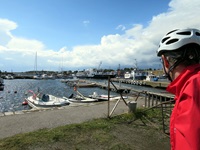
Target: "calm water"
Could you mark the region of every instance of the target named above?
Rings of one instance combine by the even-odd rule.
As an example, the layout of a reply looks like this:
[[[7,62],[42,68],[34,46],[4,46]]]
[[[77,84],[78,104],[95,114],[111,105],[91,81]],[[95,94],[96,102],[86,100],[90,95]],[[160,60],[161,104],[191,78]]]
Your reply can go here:
[[[0,112],[4,112],[22,110],[26,110],[31,108],[27,105],[28,106],[23,106],[22,103],[26,97],[25,92],[26,94],[28,90],[31,90],[37,92],[38,90],[42,92],[47,94],[51,94],[60,97],[64,97],[62,96],[68,97],[73,93],[75,94],[73,87],[68,86],[64,83],[60,82],[60,80],[41,80],[21,79],[15,80],[4,80],[5,88],[4,86],[4,91],[0,91]],[[79,88],[78,90],[84,95],[88,95],[94,93],[92,92],[96,92],[99,94],[107,94],[107,90],[102,89],[98,88]],[[164,90],[155,89],[151,88],[146,88],[148,87],[129,85],[135,88],[140,90],[144,90],[158,92],[163,92]],[[107,82],[102,80],[101,82]],[[116,93],[110,93],[116,95]]]

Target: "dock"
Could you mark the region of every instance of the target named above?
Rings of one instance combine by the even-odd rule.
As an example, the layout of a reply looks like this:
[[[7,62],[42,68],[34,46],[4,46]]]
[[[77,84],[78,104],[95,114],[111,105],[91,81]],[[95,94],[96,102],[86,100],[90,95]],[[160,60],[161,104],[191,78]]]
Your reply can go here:
[[[109,88],[111,91],[119,93],[126,93],[126,94],[131,92],[140,92],[139,90],[133,89],[131,87],[123,85],[122,87],[121,83],[136,85],[141,86],[147,86],[151,87],[158,88],[166,89],[169,84],[169,82],[152,81],[140,80],[125,79],[119,78],[112,78],[110,79],[111,83],[115,83],[114,82],[118,83],[117,85],[111,84]],[[72,81],[64,82],[68,85],[71,86],[75,86],[80,88],[85,87],[83,88],[98,87],[104,89],[108,89],[108,83],[107,81],[103,82],[98,82],[87,80],[78,80],[76,81]]]
[[[169,84],[169,82],[157,81],[153,81],[139,80],[126,79],[120,78],[112,78],[111,81],[121,83],[119,82],[123,83],[135,85],[146,86],[154,87],[159,88],[166,88]]]
[[[63,80],[60,82],[62,82],[66,84],[69,86],[71,86],[75,87],[75,86],[79,88],[85,88],[89,87],[87,88],[92,87],[97,87],[96,83],[92,82],[88,82],[87,80],[82,80],[79,79],[75,80]]]
[[[72,82],[65,82],[67,85],[76,87],[80,88],[85,87],[83,88],[97,87],[108,90],[108,82],[98,82],[87,80],[78,80],[80,81]],[[130,93],[131,89],[130,87],[117,85],[111,84],[109,87],[110,91],[113,91],[117,93]]]
[[[110,80],[103,82],[98,82],[87,80],[79,80],[79,82],[68,82],[67,84],[71,86],[84,87],[98,87],[107,90],[109,89],[111,91],[122,94],[127,95],[125,94],[132,95],[138,95],[144,97],[145,97],[145,107],[150,108],[148,107],[153,107],[158,104],[164,102],[169,101],[174,99],[174,95],[171,94],[167,92],[159,93],[152,92],[146,91],[138,90],[129,86],[126,86],[126,84],[134,84],[140,86],[147,86],[159,88],[165,88],[167,87],[169,83],[167,82],[161,82],[155,81],[157,82],[141,80],[141,81],[138,80],[137,82],[133,80],[129,79],[120,79],[112,78],[111,77],[109,85],[108,82]],[[125,83],[125,86],[124,84],[122,85],[119,83]],[[114,83],[116,82],[117,84]]]

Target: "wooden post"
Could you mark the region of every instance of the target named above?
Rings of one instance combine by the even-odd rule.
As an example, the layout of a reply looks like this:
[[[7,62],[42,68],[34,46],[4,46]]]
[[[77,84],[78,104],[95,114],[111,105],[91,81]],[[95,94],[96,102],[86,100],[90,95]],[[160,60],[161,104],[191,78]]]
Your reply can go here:
[[[164,112],[163,108],[163,104],[161,102],[161,107],[162,119],[163,131],[164,134],[165,132],[165,124],[164,118],[164,114],[163,110]]]
[[[150,106],[150,93],[148,93],[148,109]]]
[[[152,102],[151,106],[154,106],[154,94],[152,92]]]
[[[108,76],[108,117],[110,117],[110,76]]]
[[[147,106],[147,98],[148,100],[147,96],[147,92],[145,92],[145,109]]]

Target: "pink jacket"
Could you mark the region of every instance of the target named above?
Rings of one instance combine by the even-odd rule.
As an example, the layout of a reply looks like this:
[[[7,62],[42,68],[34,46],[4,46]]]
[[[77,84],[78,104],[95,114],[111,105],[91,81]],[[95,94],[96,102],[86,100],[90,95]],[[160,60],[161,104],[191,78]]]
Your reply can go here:
[[[170,122],[170,136],[171,150],[200,150],[200,64],[196,64],[188,67],[172,82],[170,84],[167,88],[167,91],[175,95],[175,105],[171,115]]]

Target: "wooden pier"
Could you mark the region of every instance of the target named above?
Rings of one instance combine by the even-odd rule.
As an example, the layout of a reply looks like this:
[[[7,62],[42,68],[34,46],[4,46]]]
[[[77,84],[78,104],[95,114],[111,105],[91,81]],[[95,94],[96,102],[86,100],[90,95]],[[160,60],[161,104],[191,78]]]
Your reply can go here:
[[[106,82],[97,82],[86,80],[78,80],[80,81],[66,82],[67,85],[71,86],[75,86],[80,88],[85,87],[83,88],[97,87],[108,90],[108,83]],[[110,91],[113,91],[119,93],[130,93],[131,89],[130,87],[117,85],[112,85],[109,87]]]
[[[111,81],[116,82],[130,84],[134,85],[147,86],[159,88],[166,88],[169,84],[169,82],[154,81],[139,80],[126,79],[118,78],[112,78]]]
[[[119,83],[114,85],[112,84],[110,85],[109,90],[114,92],[121,93],[121,92],[125,94],[132,93],[142,93],[146,95],[156,95],[160,97],[167,97],[167,100],[170,96],[170,99],[172,95],[168,94],[167,93],[167,92],[163,94],[159,93],[154,93],[146,91],[137,90],[125,85],[121,85],[121,83],[130,84],[134,84],[146,86],[157,87],[161,88],[165,88],[167,87],[169,83],[167,82],[156,82],[137,80],[137,82],[136,81],[129,79],[119,79],[114,78],[110,79],[111,82],[115,82]],[[102,82],[98,82],[87,80],[79,80],[75,82],[69,82],[65,83],[68,84],[70,86],[75,86],[80,88],[82,87],[87,88],[93,87],[97,87],[108,90],[108,81]],[[152,96],[154,97],[156,96]]]
[[[111,92],[112,91],[113,91],[117,93],[127,93],[125,94],[129,93],[131,93],[129,92],[133,89],[132,88],[125,86],[115,85],[111,84],[109,88]],[[95,82],[94,84],[98,87],[103,89],[107,89],[108,91],[108,84],[106,81],[105,83]]]

